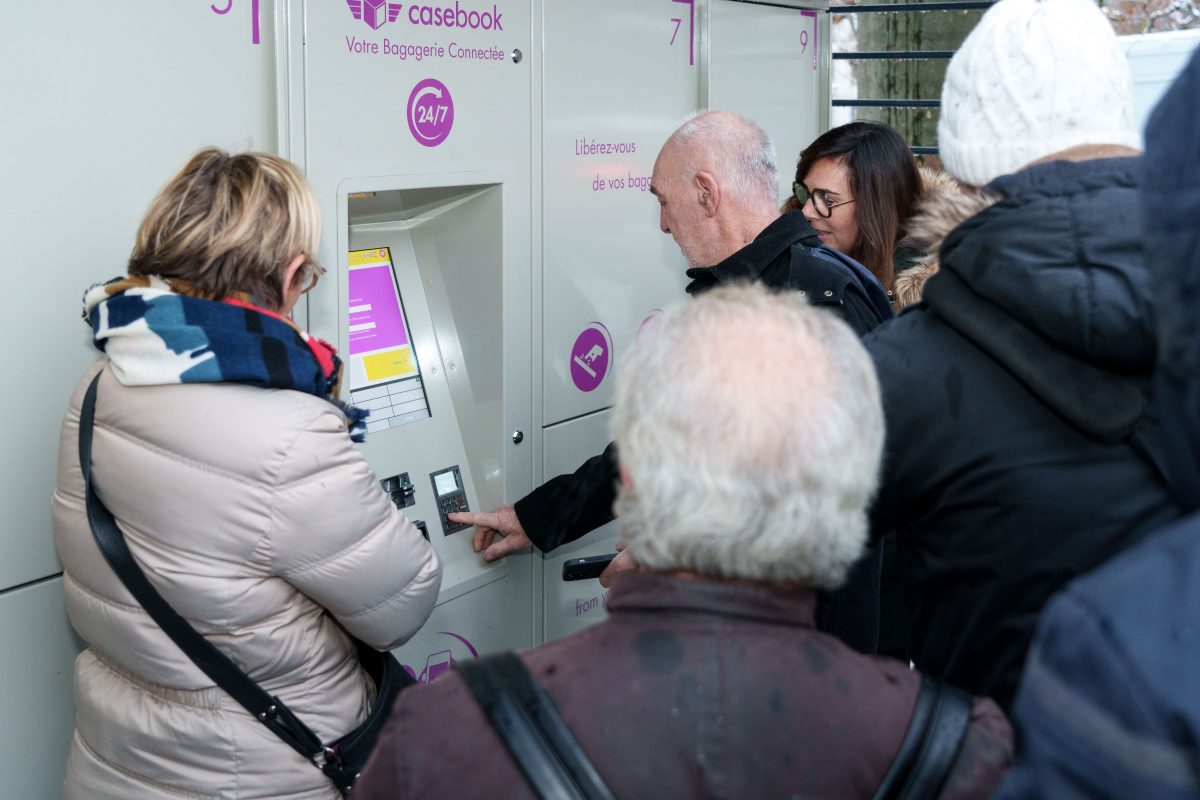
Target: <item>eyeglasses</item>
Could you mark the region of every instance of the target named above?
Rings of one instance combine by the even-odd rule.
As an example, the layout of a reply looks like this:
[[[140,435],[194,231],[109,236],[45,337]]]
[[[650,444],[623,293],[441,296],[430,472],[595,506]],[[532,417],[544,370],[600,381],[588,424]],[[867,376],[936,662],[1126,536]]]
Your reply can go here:
[[[802,182],[793,182],[793,194],[802,209],[808,203],[811,198],[814,209],[818,215],[824,218],[829,218],[832,213],[832,209],[838,206],[854,202],[854,198],[835,202],[831,201],[828,192],[823,189],[817,189],[809,190]]]
[[[315,259],[310,257],[305,265],[310,274],[306,287],[302,290],[302,294],[307,293],[315,287],[319,279],[326,274],[326,270]]]

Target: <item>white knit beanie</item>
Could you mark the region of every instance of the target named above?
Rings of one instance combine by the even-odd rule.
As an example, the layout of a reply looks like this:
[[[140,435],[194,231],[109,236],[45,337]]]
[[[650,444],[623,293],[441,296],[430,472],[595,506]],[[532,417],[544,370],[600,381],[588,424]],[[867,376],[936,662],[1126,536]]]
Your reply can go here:
[[[1140,139],[1134,123],[1131,72],[1111,26],[1094,0],[1001,0],[987,11],[950,62],[943,87],[937,143],[944,168],[959,180],[979,187],[1002,175],[1009,174],[1042,157],[1081,144],[1115,144],[1139,147]]]

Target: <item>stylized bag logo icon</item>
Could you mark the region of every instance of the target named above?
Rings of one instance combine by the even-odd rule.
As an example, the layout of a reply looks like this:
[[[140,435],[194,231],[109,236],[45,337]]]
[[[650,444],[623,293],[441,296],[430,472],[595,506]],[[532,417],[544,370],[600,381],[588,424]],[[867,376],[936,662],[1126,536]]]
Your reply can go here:
[[[355,19],[363,20],[373,29],[379,29],[386,22],[394,22],[400,14],[402,4],[387,2],[383,0],[347,0],[347,4]]]

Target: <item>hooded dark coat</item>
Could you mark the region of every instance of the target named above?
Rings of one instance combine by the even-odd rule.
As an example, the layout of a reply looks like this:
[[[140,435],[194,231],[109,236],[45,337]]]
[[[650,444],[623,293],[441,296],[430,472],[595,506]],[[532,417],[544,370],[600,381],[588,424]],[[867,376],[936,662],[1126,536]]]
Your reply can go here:
[[[1154,112],[1147,129],[1142,197],[1148,261],[1153,273],[1159,324],[1159,362],[1153,402],[1160,418],[1170,421],[1171,435],[1165,446],[1171,483],[1189,516],[1091,574],[1072,583],[1046,607],[1015,704],[1015,718],[1021,738],[1020,763],[1002,789],[999,798],[1183,800],[1200,796],[1200,513],[1200,372],[1200,137],[1200,56],[1199,52]]]
[[[1056,590],[1180,515],[1161,474],[1161,436],[1146,410],[1156,351],[1151,281],[1141,250],[1135,158],[1102,158],[1082,161],[1053,160],[995,180],[939,248],[940,270],[925,286],[924,302],[865,338],[881,379],[888,433],[883,480],[871,523],[876,536],[896,530],[910,616],[910,655],[919,668],[1009,707],[1041,607]]]

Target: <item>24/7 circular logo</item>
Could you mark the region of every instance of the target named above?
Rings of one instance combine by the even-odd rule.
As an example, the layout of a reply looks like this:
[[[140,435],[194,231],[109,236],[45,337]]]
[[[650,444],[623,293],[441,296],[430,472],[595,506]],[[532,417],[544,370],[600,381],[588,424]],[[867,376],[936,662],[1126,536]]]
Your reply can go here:
[[[454,120],[454,106],[450,92],[442,82],[433,78],[426,78],[418,83],[413,89],[408,100],[407,111],[407,120],[410,131],[417,142],[427,147],[436,147],[446,140],[450,133]]]

